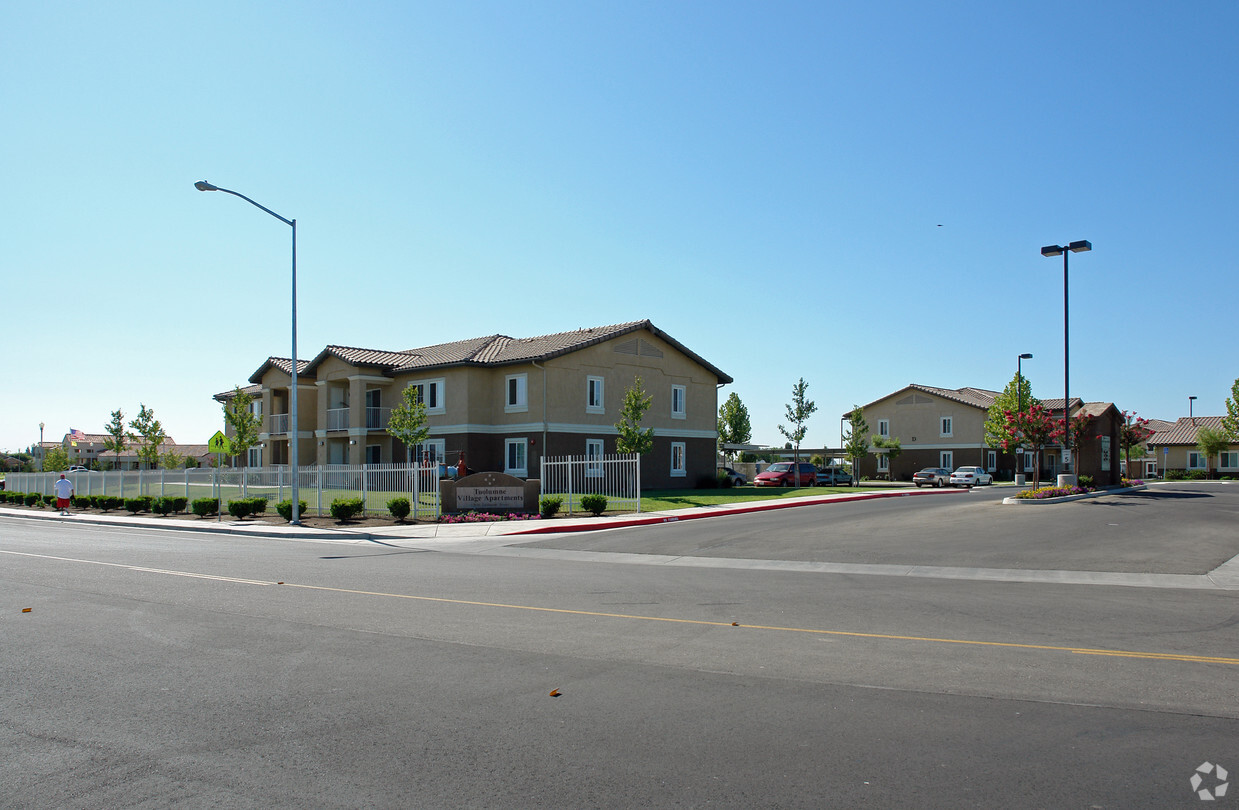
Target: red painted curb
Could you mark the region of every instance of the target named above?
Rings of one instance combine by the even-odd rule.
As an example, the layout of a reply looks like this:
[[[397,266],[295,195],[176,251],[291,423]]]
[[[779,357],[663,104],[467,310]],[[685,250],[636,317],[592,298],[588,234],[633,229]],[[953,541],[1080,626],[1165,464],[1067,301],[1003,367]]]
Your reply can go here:
[[[623,519],[608,521],[604,524],[581,524],[559,527],[540,527],[505,533],[505,536],[563,533],[664,524],[704,518],[710,518],[814,505],[843,503],[884,498],[933,495],[966,494],[968,489],[936,490],[924,491],[878,492],[859,494],[853,496],[826,498],[790,503],[781,501],[761,503],[728,509],[724,511],[690,514],[679,516]]]

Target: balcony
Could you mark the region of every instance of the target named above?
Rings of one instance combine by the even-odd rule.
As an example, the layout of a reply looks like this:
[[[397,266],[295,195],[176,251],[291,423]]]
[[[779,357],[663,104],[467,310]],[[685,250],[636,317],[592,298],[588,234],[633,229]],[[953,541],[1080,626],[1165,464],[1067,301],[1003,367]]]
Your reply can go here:
[[[282,434],[287,434],[289,431],[289,414],[284,413],[282,414],[271,414],[269,418],[269,433],[273,435]]]
[[[391,408],[366,407],[366,428],[369,430],[385,430],[388,426]]]
[[[350,409],[347,407],[330,409],[327,412],[327,424],[326,429],[329,431],[346,431],[349,427],[349,415]]]

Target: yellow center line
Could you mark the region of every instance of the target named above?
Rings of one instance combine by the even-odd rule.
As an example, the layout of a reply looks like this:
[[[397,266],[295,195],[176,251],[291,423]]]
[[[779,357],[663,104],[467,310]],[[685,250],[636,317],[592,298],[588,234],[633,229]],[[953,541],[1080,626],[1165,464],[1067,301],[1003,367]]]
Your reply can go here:
[[[1142,651],[1116,650],[1037,644],[876,633],[782,626],[762,625],[549,607],[372,591],[306,584],[264,581],[74,558],[0,550],[0,554],[5,554],[112,567],[143,573],[151,573],[262,586],[280,585],[286,588],[457,605],[605,618],[768,631],[872,639],[1044,651],[1152,660],[1239,665],[1239,658],[1204,656]]]

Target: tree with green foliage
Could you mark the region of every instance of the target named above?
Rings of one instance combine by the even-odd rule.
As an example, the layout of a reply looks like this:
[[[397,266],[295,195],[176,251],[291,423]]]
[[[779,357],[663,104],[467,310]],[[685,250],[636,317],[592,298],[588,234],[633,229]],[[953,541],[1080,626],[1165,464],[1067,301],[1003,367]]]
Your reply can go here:
[[[1147,426],[1149,420],[1136,416],[1134,412],[1122,411],[1124,422],[1120,427],[1119,444],[1124,453],[1129,477],[1132,473],[1131,468],[1131,453],[1132,449],[1143,445],[1155,432]]]
[[[170,448],[159,457],[159,466],[164,469],[181,469],[185,467],[187,459],[186,456],[178,452],[174,448]]]
[[[776,427],[784,437],[794,444],[793,457],[794,462],[798,464],[799,460],[799,445],[807,433],[807,421],[817,409],[816,403],[807,399],[807,384],[802,376],[793,387],[793,392],[792,402],[785,405],[785,418],[794,427],[788,428],[781,424]],[[797,488],[799,485],[799,473],[794,476]]]
[[[1024,447],[1026,452],[1031,449],[1034,457],[1034,489],[1038,487],[1040,482],[1041,454],[1042,450],[1056,434],[1057,422],[1043,405],[1039,403],[1031,407],[1026,407],[1023,412],[1013,411],[1006,412],[1005,416],[1011,423],[1010,438],[1000,445],[1004,451],[1013,451],[1017,442]]]
[[[868,454],[870,445],[869,439],[870,429],[864,417],[862,407],[855,404],[853,409],[848,416],[849,426],[844,438],[843,447],[846,456],[852,460],[853,486],[858,486],[860,481],[860,463],[864,456]]]
[[[140,410],[138,415],[128,425],[132,430],[129,434],[129,438],[135,441],[139,463],[148,463],[151,469],[157,468],[161,448],[167,437],[159,420],[155,418],[153,409],[148,409],[145,405],[140,403]]]
[[[1232,395],[1225,402],[1227,415],[1223,417],[1222,424],[1223,429],[1232,441],[1239,442],[1239,379],[1236,379],[1232,386]]]
[[[644,391],[642,377],[637,376],[632,385],[625,390],[620,411],[620,421],[614,425],[618,434],[616,444],[617,452],[643,454],[652,450],[654,435],[653,428],[641,428],[641,422],[652,403],[652,397]]]
[[[67,470],[70,465],[70,460],[67,452],[62,446],[55,446],[48,450],[45,455],[43,461],[43,471],[58,472]]]
[[[402,402],[391,409],[387,431],[393,436],[399,439],[406,446],[406,464],[413,464],[412,454],[415,447],[423,443],[429,435],[428,420],[426,407],[418,388],[408,384],[402,391]]]
[[[1231,443],[1230,437],[1225,430],[1208,427],[1200,427],[1197,433],[1197,447],[1206,458],[1206,473],[1211,479],[1213,474],[1213,461],[1220,453],[1228,449]]]
[[[245,392],[238,386],[234,386],[233,396],[223,403],[223,412],[226,428],[232,429],[229,437],[233,467],[237,466],[237,456],[248,457],[248,451],[259,443],[259,433],[262,417],[251,408],[255,398]],[[296,441],[295,435],[291,435],[289,440]]]
[[[111,413],[112,419],[104,428],[109,437],[103,440],[105,451],[114,452],[116,457],[114,467],[119,469],[119,456],[127,447],[127,436],[123,412],[120,408]]]
[[[1016,413],[1022,408],[1026,410],[1032,406],[1043,404],[1032,395],[1030,382],[1021,373],[1017,373],[998,396],[988,410],[984,428],[984,441],[989,448],[1002,449],[1009,447],[1017,451],[1021,446],[1020,437],[1011,433],[1016,427],[1006,417],[1007,412]],[[1016,473],[1022,472],[1021,460],[1017,453],[1016,462]]]
[[[736,393],[732,392],[720,408],[718,422],[718,440],[720,444],[744,444],[751,441],[751,426],[749,412]],[[731,453],[723,450],[724,459],[730,459]]]
[[[901,441],[898,437],[891,437],[875,436],[873,440],[873,447],[883,450],[888,460],[888,473],[890,480],[894,481],[893,463],[902,452]]]

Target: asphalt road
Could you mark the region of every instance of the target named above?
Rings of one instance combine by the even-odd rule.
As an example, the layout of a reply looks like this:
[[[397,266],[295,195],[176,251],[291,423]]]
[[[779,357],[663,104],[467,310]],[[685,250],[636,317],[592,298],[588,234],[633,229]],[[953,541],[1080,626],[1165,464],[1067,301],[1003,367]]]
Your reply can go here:
[[[569,558],[576,546],[725,554],[824,555],[808,538],[840,523],[820,510],[844,507],[851,527],[831,554],[861,554],[864,513],[842,504],[529,543],[530,558],[462,544],[383,545],[280,541],[0,520],[0,779],[3,807],[527,807],[704,806],[753,807],[1199,807],[1188,780],[1203,761],[1239,769],[1239,614],[1236,591],[1039,584],[610,563]],[[1154,535],[1173,522],[1177,531],[1160,542],[1200,546],[1192,572],[1225,554],[1224,527],[1234,526],[1239,488],[1183,488],[1192,498],[1165,497],[1093,511],[1145,510],[1120,533],[1078,526],[1057,508],[996,507],[989,493],[870,502],[874,560],[928,553],[926,543],[975,561],[990,553],[996,519],[1014,521],[1038,543],[1045,534],[1065,539],[1044,549],[1066,563],[1105,555],[1072,550],[1103,539],[1115,564],[1169,567]],[[918,527],[920,545],[905,543],[898,526]]]

